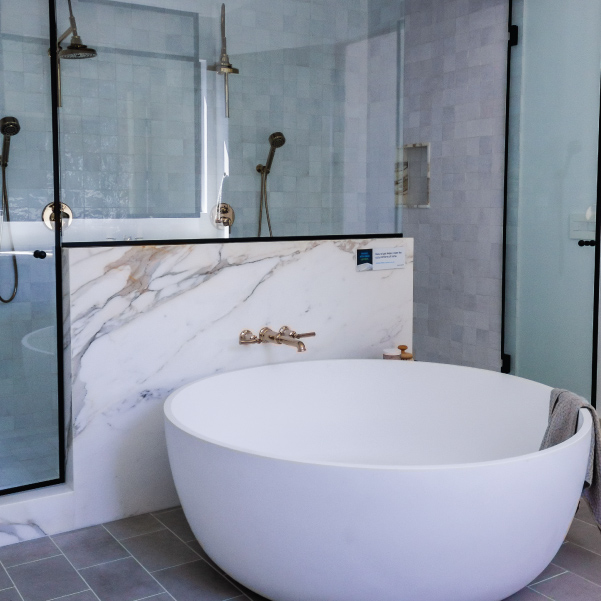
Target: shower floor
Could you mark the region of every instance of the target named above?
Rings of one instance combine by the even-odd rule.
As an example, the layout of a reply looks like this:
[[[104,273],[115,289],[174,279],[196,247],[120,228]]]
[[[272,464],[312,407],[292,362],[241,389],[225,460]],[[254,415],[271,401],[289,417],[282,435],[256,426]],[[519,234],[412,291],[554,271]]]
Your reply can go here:
[[[263,601],[261,597],[225,577],[206,555],[194,538],[180,507],[144,515],[0,548],[0,601],[48,601],[53,600],[76,601],[208,601]],[[512,601],[599,601],[601,597],[601,534],[595,525],[589,508],[582,503],[565,542],[550,566],[526,588],[508,599]]]

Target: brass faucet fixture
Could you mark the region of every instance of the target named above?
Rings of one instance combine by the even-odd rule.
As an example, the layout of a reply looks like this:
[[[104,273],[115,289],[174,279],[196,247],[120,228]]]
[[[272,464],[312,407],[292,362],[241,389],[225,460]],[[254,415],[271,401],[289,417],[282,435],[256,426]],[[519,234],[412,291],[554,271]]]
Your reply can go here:
[[[278,333],[268,327],[263,327],[260,331],[258,336],[254,335],[251,330],[244,330],[240,333],[239,340],[239,344],[243,345],[264,343],[283,344],[289,346],[296,347],[298,352],[306,352],[306,345],[300,339],[302,338],[313,337],[317,334],[313,332],[299,334],[292,330],[287,326],[283,326]]]

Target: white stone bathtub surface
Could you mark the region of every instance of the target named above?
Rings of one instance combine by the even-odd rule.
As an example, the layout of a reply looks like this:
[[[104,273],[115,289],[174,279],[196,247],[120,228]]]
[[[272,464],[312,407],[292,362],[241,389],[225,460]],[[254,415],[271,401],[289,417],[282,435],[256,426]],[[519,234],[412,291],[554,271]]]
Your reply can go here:
[[[550,388],[524,379],[471,368],[412,362],[344,360],[266,366],[224,374],[193,383],[172,394],[165,405],[167,441],[176,487],[192,529],[209,555],[235,579],[273,601],[500,601],[524,587],[546,567],[559,548],[575,512],[584,481],[591,436],[591,415],[582,411],[579,431],[569,440],[546,451],[538,451],[547,423]]]

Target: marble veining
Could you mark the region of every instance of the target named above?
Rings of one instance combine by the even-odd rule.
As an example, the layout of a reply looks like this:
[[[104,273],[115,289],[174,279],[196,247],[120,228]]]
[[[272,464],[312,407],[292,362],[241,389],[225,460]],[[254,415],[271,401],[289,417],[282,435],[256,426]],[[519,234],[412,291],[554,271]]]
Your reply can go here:
[[[0,505],[0,545],[12,538],[11,524],[36,524],[21,535],[29,538],[161,509],[178,503],[168,463],[163,427],[162,404],[171,391],[189,382],[218,373],[268,363],[343,358],[379,358],[384,347],[412,342],[413,240],[400,238],[370,239],[229,243],[191,245],[127,246],[103,248],[72,248],[66,250],[67,362],[71,375],[67,387],[71,394],[72,416],[69,426],[69,487],[50,502],[38,499]],[[263,325],[278,329],[285,324],[300,332],[316,331],[318,336],[307,340],[307,353],[299,354],[289,347],[270,345],[239,346],[237,337],[242,329],[259,330]],[[356,248],[383,248],[405,246],[407,261],[405,269],[357,273],[355,269]]]

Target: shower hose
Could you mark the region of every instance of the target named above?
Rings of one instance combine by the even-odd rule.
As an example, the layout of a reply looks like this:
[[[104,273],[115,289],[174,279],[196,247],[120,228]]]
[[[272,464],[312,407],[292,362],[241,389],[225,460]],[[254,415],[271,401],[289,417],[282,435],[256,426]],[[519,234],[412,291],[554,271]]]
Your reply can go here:
[[[261,183],[260,204],[259,215],[258,236],[261,236],[262,225],[262,221],[263,205],[265,208],[265,210],[267,221],[270,237],[273,237],[272,229],[270,220],[268,203],[267,196],[267,177],[268,173],[264,168],[261,172]]]
[[[1,242],[1,230],[4,222],[9,223],[10,221],[9,205],[8,200],[8,192],[6,180],[6,165],[2,164],[1,168],[2,182],[2,218],[0,221],[0,244]],[[0,294],[0,302],[5,303],[10,303],[16,296],[18,288],[18,269],[16,256],[13,253],[12,258],[12,262],[14,277],[14,285],[12,293],[10,297],[4,299]],[[8,230],[8,236],[11,249],[13,252],[15,249],[11,230],[9,225]]]

